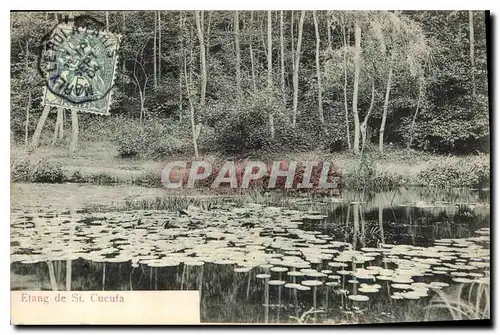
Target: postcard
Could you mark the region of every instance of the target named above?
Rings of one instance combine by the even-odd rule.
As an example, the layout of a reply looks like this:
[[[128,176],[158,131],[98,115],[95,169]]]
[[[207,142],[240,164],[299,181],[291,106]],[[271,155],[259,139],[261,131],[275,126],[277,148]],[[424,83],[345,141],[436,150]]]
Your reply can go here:
[[[491,305],[490,284],[490,107],[489,92],[490,20],[489,11],[399,11],[282,10],[106,11],[11,11],[11,152],[10,291],[12,325],[138,325],[255,324],[332,326],[356,324],[385,324],[469,320],[489,322]]]

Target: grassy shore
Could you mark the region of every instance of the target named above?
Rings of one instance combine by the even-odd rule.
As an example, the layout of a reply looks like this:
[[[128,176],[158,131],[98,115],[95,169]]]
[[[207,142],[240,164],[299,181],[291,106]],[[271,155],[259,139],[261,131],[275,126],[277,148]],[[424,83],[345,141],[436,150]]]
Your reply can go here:
[[[347,152],[329,153],[322,152],[272,153],[250,155],[245,158],[253,160],[294,160],[300,162],[314,160],[329,161],[342,173],[342,187],[353,189],[369,187],[374,188],[388,188],[400,186],[425,186],[482,188],[489,187],[490,179],[490,158],[488,154],[461,156],[442,156],[411,150],[393,149],[389,148],[383,155],[377,152],[368,152],[359,157]],[[164,161],[134,158],[120,158],[115,148],[110,142],[103,141],[95,143],[81,143],[78,152],[73,155],[69,155],[67,146],[43,146],[30,153],[23,146],[13,146],[11,150],[11,181],[16,182],[45,182],[56,183],[63,182],[86,183],[102,185],[117,184],[130,184],[151,187],[161,187],[160,176],[161,170],[166,161],[195,159],[190,155],[181,155],[174,157],[166,157]],[[225,160],[227,158],[210,155],[215,159]]]

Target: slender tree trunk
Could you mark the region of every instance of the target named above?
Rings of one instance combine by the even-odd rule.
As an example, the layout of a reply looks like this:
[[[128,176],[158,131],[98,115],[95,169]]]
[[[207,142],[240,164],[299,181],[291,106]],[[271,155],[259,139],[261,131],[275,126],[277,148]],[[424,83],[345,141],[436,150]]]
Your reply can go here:
[[[268,10],[267,21],[267,82],[268,94],[273,94],[272,65],[272,12]],[[274,119],[274,114],[273,116],[274,111],[269,111],[269,121],[270,127],[271,137],[273,140],[275,136]]]
[[[241,99],[241,76],[240,71],[241,57],[240,52],[239,31],[239,12],[235,10],[234,15],[234,26],[235,40],[236,62],[236,82],[237,100],[238,104],[240,103]]]
[[[34,133],[32,140],[32,149],[35,149],[38,145],[42,130],[45,122],[50,111],[50,107],[49,106],[45,106],[43,110]]]
[[[332,40],[332,33],[331,35],[332,27],[332,21],[330,16],[330,12],[328,10],[327,12],[327,33],[328,45],[328,49],[331,50],[333,49]]]
[[[208,21],[206,33],[204,36],[205,42],[205,57],[207,60],[211,58],[209,57],[210,45],[211,29],[212,15],[212,11],[209,11],[208,14]],[[208,68],[209,64],[207,62],[207,78],[208,76]],[[202,16],[202,22],[203,20],[203,14]]]
[[[29,127],[30,111],[32,95],[31,92],[31,86],[28,82],[28,100],[26,110],[25,131],[25,145],[29,144],[28,143],[29,133]],[[25,45],[25,74],[28,75],[29,67],[29,41],[27,38]]]
[[[154,36],[153,43],[154,41],[153,48],[153,81],[154,89],[156,90],[158,86],[156,85],[158,84],[157,79],[157,13],[155,10],[154,15],[155,15],[154,22]]]
[[[125,80],[126,66],[126,62],[125,58],[123,58],[122,63],[122,85],[124,88],[125,84]],[[122,35],[125,36],[126,29],[125,18],[125,11],[122,11]]]
[[[469,11],[469,25],[470,47],[470,54],[471,68],[472,90],[472,95],[475,96],[476,94],[475,73],[475,68],[474,47],[474,26],[473,15],[473,11]]]
[[[195,11],[195,20],[197,29],[197,33],[200,47],[201,73],[201,82],[200,101],[200,105],[203,106],[205,105],[206,92],[207,80],[207,72],[206,63],[205,50],[204,33],[202,27],[203,27],[203,23],[201,18],[200,11]]]
[[[109,30],[109,13],[107,10],[105,13],[106,29],[107,33]]]
[[[318,21],[316,11],[313,11],[313,17],[315,29],[316,41],[316,70],[317,74],[318,94],[318,110],[319,120],[323,128],[325,122],[324,118],[323,109],[322,91],[321,76],[321,71],[319,55],[320,49],[320,37],[319,32]]]
[[[345,29],[345,25],[342,26],[343,40],[344,48],[343,57],[344,79],[344,85],[343,89],[344,93],[344,101],[345,115],[346,133],[348,148],[350,152],[352,149],[350,136],[349,117],[349,112],[347,94],[347,87],[348,83],[347,72],[347,60],[346,56],[347,52],[347,39]]]
[[[186,91],[190,107],[190,119],[192,131],[192,135],[193,145],[195,156],[197,159],[199,156],[198,152],[197,139],[197,129],[195,121],[195,112],[194,105],[192,100],[191,91],[191,82],[190,77],[191,69],[188,76],[187,59],[186,54],[183,49],[183,57],[184,71],[185,83]],[[200,45],[203,46],[203,44]]]
[[[28,145],[29,133],[29,129],[30,111],[32,97],[32,93],[30,88],[28,91],[28,100],[26,110],[25,130],[25,145]]]
[[[179,16],[180,44],[181,50],[183,57],[180,62],[179,67],[179,120],[183,119],[182,118],[183,110],[183,95],[182,91],[183,87],[182,80],[183,82],[184,56],[184,43],[183,38],[184,34],[183,21],[183,11],[179,12]]]
[[[53,139],[51,144],[54,145],[57,141],[58,138],[63,138],[63,121],[64,117],[62,109],[58,108],[57,111],[56,121],[54,130]],[[56,23],[60,23],[58,18],[57,13],[54,13],[54,18]],[[108,13],[107,11],[106,14],[106,18],[107,20]]]
[[[158,65],[157,63],[158,69],[158,81],[161,82],[161,77],[162,57],[162,38],[161,19],[161,11],[158,11]]]
[[[292,127],[295,128],[297,119],[298,95],[298,81],[300,61],[301,49],[303,30],[304,19],[305,15],[305,11],[301,11],[299,22],[297,48],[295,52],[294,68],[293,75],[293,100],[292,123]]]
[[[380,128],[379,137],[379,149],[380,153],[383,153],[383,143],[386,121],[388,112],[388,108],[390,95],[391,86],[393,71],[393,58],[394,54],[391,54],[391,57],[389,66],[389,70],[387,80],[387,84],[384,103],[382,119]]]
[[[284,23],[284,13],[282,9],[280,12],[280,54],[281,76],[280,80],[281,84],[281,88],[283,100],[284,105],[286,105],[286,100],[285,79],[285,70],[284,49],[284,33],[283,29]]]
[[[367,130],[367,126],[369,119],[370,116],[373,109],[375,97],[375,85],[373,81],[372,83],[371,98],[370,106],[368,111],[364,118],[364,119],[361,125],[361,135],[362,139],[361,144],[361,151],[363,152],[365,148],[366,144]]]
[[[256,80],[255,67],[255,63],[253,50],[252,43],[252,38],[250,38],[249,44],[249,48],[251,65],[252,85],[254,93],[257,91]],[[250,29],[253,30],[253,14],[254,16],[253,10],[250,15]]]
[[[422,75],[420,79],[419,88],[419,90],[415,112],[412,119],[410,131],[410,136],[407,149],[410,149],[412,145],[414,135],[414,131],[416,123],[416,120],[419,112],[421,100],[422,98],[424,83],[424,75]]]
[[[354,64],[355,68],[353,88],[353,97],[352,106],[354,121],[354,139],[353,150],[356,155],[358,155],[360,151],[359,147],[360,137],[360,126],[358,110],[358,105],[357,107],[358,99],[359,82],[361,63],[360,59],[361,55],[361,28],[358,21],[355,24],[355,47]]]
[[[79,133],[78,118],[77,111],[75,108],[71,108],[72,126],[72,134],[70,146],[70,152],[72,153],[76,152],[78,145],[78,137]]]
[[[61,123],[62,123],[62,119],[61,108],[57,108],[56,114],[57,114],[53,136],[51,143],[51,145],[55,145],[57,141],[59,135]]]

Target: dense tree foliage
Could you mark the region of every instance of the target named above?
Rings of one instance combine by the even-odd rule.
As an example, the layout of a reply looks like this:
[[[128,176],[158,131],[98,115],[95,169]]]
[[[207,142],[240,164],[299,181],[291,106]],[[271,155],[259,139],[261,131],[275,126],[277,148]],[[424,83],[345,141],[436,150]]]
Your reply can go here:
[[[161,137],[161,125],[165,124],[163,135],[188,144],[192,152],[200,150],[238,153],[254,150],[308,150],[319,147],[325,150],[351,150],[357,154],[370,147],[382,151],[388,144],[439,152],[465,153],[488,150],[489,134],[486,33],[486,21],[484,12],[448,11],[379,12],[299,11],[243,11],[151,12],[110,11],[106,12],[72,12],[76,16],[86,14],[102,22],[102,28],[123,35],[110,118],[136,120],[136,122],[116,122],[116,127],[135,126],[135,131],[123,131],[120,146],[139,142],[130,137],[145,137],[143,128],[154,122]],[[36,65],[42,36],[69,13],[17,12],[11,14],[11,131],[15,142],[27,142],[32,135],[42,108],[40,99],[44,80],[37,72]],[[95,115],[80,115],[82,128],[95,121]],[[64,136],[61,126],[55,139]]]

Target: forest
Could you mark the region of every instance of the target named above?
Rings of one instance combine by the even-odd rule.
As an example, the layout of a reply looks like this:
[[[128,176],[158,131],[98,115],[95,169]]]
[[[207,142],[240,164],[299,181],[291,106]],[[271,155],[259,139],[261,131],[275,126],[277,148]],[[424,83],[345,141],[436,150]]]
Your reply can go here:
[[[116,151],[112,156],[156,161],[175,156],[197,157],[210,154],[228,157],[241,157],[316,152],[358,159],[367,155],[391,161],[393,152],[409,157],[480,156],[482,168],[489,170],[489,147],[490,139],[488,94],[487,33],[488,13],[468,11],[274,11],[177,11],[11,12],[11,141],[13,148],[34,147],[57,148],[66,145],[71,139],[73,155],[97,145]],[[69,16],[75,18],[75,24],[89,16],[97,28],[122,35],[109,116],[79,113],[76,134],[69,115],[62,109],[50,114],[39,142],[32,139],[41,112],[44,81],[37,70],[40,42],[46,33]]]

